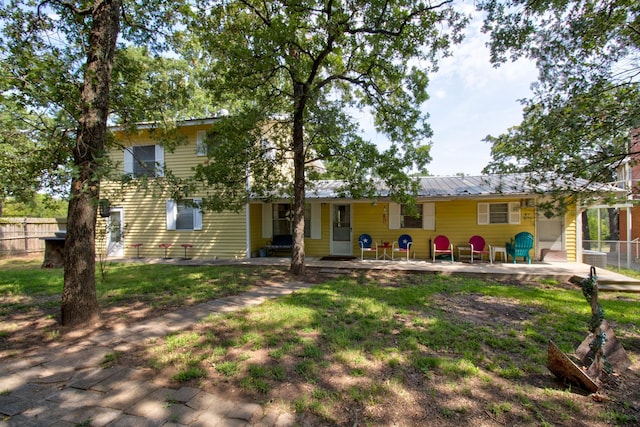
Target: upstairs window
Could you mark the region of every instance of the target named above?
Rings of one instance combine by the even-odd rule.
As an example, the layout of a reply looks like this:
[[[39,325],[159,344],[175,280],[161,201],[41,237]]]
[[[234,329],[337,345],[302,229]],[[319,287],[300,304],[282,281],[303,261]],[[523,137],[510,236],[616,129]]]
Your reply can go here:
[[[196,155],[199,156],[207,156],[208,152],[208,146],[206,142],[206,131],[202,130],[197,132],[196,145]]]
[[[163,176],[164,160],[164,150],[162,146],[156,145],[141,145],[126,148],[124,152],[124,172],[136,178],[141,177],[159,177]]]

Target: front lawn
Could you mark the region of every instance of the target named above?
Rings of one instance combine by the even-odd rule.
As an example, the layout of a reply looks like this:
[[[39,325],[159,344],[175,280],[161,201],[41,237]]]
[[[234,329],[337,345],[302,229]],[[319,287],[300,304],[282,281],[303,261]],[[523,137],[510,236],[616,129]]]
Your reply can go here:
[[[295,413],[301,425],[406,425],[411,426],[488,425],[557,425],[576,426],[637,425],[640,421],[640,384],[638,372],[640,349],[640,294],[601,293],[601,302],[608,320],[634,364],[633,369],[616,376],[595,396],[558,381],[546,368],[547,340],[552,339],[568,354],[585,338],[591,311],[578,286],[561,283],[509,283],[433,275],[394,273],[328,279],[311,288],[234,313],[215,314],[189,329],[165,337],[141,342],[136,350],[126,355],[113,354],[111,363],[154,369],[159,382],[171,387],[194,386],[232,398],[257,400],[266,407]],[[237,267],[188,267],[138,264],[110,266],[106,282],[97,281],[100,301],[106,312],[130,317],[128,307],[139,305],[147,317],[178,306],[239,292],[253,285],[293,279],[282,269]],[[20,316],[33,318],[56,308],[61,290],[61,271],[41,270],[38,265],[3,264],[0,280],[0,318],[3,327]],[[0,333],[6,357],[11,357],[12,338],[21,327],[15,326]],[[65,339],[64,334],[50,334],[47,339]],[[49,332],[57,328],[52,318]]]

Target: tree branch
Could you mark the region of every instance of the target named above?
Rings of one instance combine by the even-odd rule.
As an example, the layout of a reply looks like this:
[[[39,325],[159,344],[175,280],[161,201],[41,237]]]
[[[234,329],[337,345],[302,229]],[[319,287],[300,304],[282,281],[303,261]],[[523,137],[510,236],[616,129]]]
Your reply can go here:
[[[61,6],[69,10],[74,14],[80,16],[88,16],[92,14],[93,9],[90,5],[83,9],[77,7],[69,2],[65,1],[51,0],[46,0],[41,2],[38,6],[37,10],[38,12],[38,16],[42,15],[41,14],[41,9],[49,4],[56,4]]]
[[[376,27],[365,27],[353,28],[347,27],[344,31],[350,34],[375,34],[393,37],[397,37],[401,35],[409,22],[415,18],[422,15],[427,12],[438,9],[448,4],[451,4],[453,0],[445,0],[437,4],[424,8],[417,9],[409,14],[403,19],[401,21],[399,28],[396,30],[389,30]],[[381,22],[378,19],[378,24]]]

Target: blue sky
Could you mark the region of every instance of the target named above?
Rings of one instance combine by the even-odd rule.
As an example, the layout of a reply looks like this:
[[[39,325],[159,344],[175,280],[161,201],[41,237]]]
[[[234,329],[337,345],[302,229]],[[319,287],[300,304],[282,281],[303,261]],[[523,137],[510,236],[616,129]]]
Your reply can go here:
[[[529,86],[538,78],[535,64],[527,60],[521,60],[514,63],[506,63],[495,69],[489,62],[489,50],[485,45],[488,37],[480,32],[481,23],[479,19],[473,22],[467,30],[467,36],[461,45],[455,47],[454,55],[441,61],[440,69],[436,75],[432,77],[429,90],[431,98],[426,104],[426,109],[430,115],[430,123],[434,132],[432,152],[432,161],[428,168],[432,175],[453,175],[459,172],[472,175],[479,174],[490,160],[490,145],[482,140],[489,134],[496,136],[506,131],[509,127],[519,124],[522,118],[522,106],[517,100],[530,97],[532,93]]]
[[[428,167],[429,174],[445,176],[460,173],[477,176],[490,160],[490,145],[482,140],[489,134],[496,136],[505,132],[508,128],[520,123],[522,118],[522,106],[517,100],[530,97],[532,93],[529,86],[538,78],[534,63],[524,60],[504,64],[496,69],[489,63],[489,51],[485,44],[489,38],[480,31],[482,23],[478,17],[467,27],[465,40],[461,44],[453,48],[453,57],[445,58],[440,61],[440,68],[437,74],[431,76],[429,87],[430,100],[424,106],[430,117],[429,122],[433,130],[432,161]],[[364,134],[384,145],[382,137],[371,137],[370,131]],[[471,6],[467,12],[473,12]]]

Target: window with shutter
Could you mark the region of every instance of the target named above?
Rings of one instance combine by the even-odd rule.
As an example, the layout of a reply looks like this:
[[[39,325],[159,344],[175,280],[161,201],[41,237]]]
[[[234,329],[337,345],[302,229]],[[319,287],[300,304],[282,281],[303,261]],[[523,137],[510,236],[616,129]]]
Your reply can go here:
[[[164,148],[159,145],[141,145],[126,148],[124,152],[124,172],[134,177],[160,177],[164,176],[163,172],[164,168]]]
[[[479,225],[496,224],[520,224],[520,207],[518,202],[506,202],[504,203],[478,203],[477,207],[478,213],[477,220]]]
[[[208,146],[206,143],[206,131],[202,130],[197,132],[196,143],[196,155],[199,156],[206,156],[208,153]]]
[[[167,230],[202,230],[202,212],[200,207],[201,199],[189,199],[182,202],[177,202],[174,200],[167,200],[166,205],[166,214]]]

